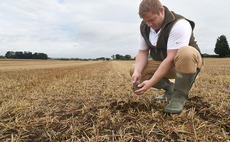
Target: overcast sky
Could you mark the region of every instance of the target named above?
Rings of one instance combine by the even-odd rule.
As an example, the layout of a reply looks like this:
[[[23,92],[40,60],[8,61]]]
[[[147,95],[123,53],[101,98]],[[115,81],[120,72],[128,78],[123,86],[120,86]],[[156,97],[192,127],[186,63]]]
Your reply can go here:
[[[40,52],[48,54],[49,57],[70,58],[87,58],[110,57],[115,54],[119,54],[124,55],[128,54],[133,57],[137,54],[139,43],[139,25],[141,20],[138,15],[138,8],[141,0],[0,0],[0,55],[4,55],[8,51],[23,51]],[[202,53],[214,54],[214,49],[217,38],[221,35],[225,35],[229,43],[230,39],[230,20],[229,16],[230,12],[230,1],[226,0],[161,0],[162,4],[166,6],[171,10],[192,20],[196,23],[195,32],[194,30],[195,37],[201,49]]]

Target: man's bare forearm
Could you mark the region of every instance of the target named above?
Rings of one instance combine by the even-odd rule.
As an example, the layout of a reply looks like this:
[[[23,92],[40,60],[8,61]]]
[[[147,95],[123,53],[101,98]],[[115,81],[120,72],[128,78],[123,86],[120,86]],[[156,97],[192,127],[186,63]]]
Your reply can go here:
[[[155,84],[167,74],[174,65],[174,58],[177,52],[177,50],[170,50],[169,52],[168,50],[168,55],[166,59],[163,61],[162,62],[155,73],[154,74],[152,78],[150,79],[153,85],[154,84]]]
[[[142,72],[146,65],[148,61],[148,51],[146,50],[139,50],[138,55],[136,57],[135,68],[134,72],[138,73],[142,73]]]
[[[154,84],[155,84],[167,74],[173,66],[173,62],[166,60],[164,60],[160,65],[157,70],[154,74],[152,78],[150,79],[153,85]]]

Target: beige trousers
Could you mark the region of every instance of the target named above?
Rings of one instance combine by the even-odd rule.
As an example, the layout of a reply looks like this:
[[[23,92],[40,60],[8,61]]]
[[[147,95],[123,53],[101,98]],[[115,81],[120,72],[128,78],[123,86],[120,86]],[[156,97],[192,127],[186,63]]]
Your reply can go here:
[[[189,46],[186,46],[179,49],[174,59],[174,66],[168,73],[164,78],[173,79],[175,78],[175,70],[182,73],[188,74],[195,73],[197,70],[197,68],[201,69],[202,65],[202,58],[199,52],[193,47]],[[160,61],[149,60],[147,64],[142,72],[142,77],[141,81],[148,80],[149,80],[156,71],[161,63]],[[135,63],[130,70],[130,75],[132,76],[133,73],[135,68]]]

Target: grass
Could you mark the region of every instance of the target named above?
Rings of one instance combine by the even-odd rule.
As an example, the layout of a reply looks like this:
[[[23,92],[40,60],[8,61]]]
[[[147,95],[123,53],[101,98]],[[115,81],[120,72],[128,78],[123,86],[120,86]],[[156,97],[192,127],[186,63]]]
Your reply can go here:
[[[129,69],[134,62],[132,61],[53,61],[49,60],[45,61],[39,60],[0,60],[0,141],[87,141],[97,142],[106,141],[128,141],[132,142],[145,141],[228,141],[230,138],[230,89],[230,59],[205,59],[205,66],[191,91],[184,110],[178,115],[168,115],[163,112],[163,108],[168,104],[154,101],[154,97],[161,95],[164,91],[152,88],[141,96],[135,95],[130,87],[130,82]]]

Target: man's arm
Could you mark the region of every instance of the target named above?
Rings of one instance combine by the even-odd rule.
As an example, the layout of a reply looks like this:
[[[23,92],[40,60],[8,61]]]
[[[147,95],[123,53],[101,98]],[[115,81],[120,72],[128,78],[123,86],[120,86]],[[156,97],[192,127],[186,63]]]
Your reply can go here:
[[[176,49],[174,50],[168,50],[167,53],[167,57],[162,62],[159,67],[150,80],[147,80],[143,82],[139,85],[139,87],[143,87],[142,88],[134,92],[137,94],[142,94],[155,84],[167,74],[173,66],[174,62],[173,64],[174,58],[178,50]]]
[[[137,82],[138,80],[139,82],[141,78],[141,74],[148,61],[148,55],[149,51],[148,49],[146,50],[139,50],[137,55],[136,58],[135,67],[134,72],[131,79],[132,86],[133,88],[133,84]]]

